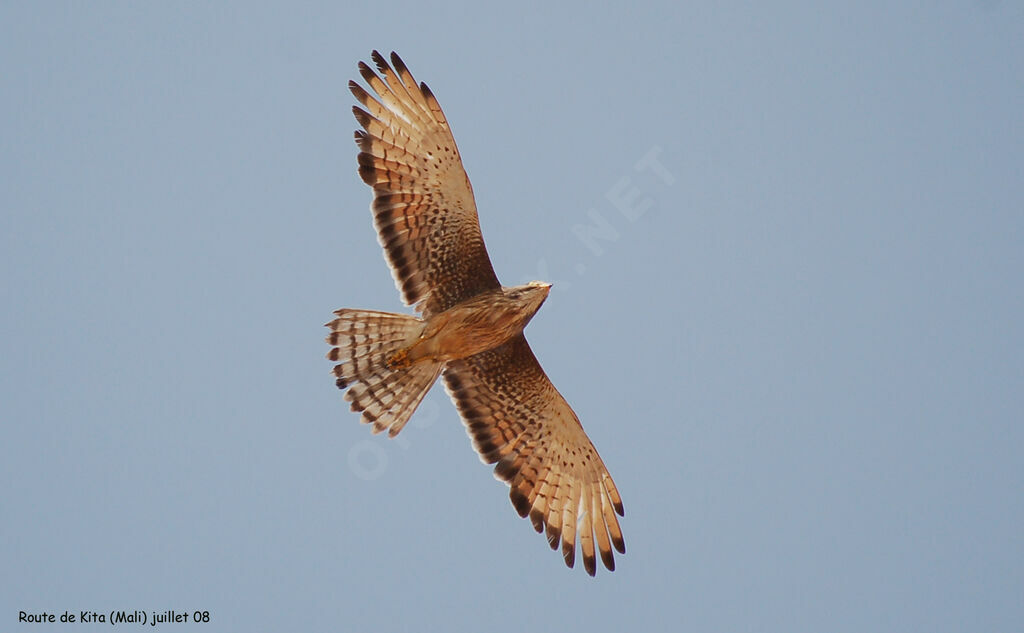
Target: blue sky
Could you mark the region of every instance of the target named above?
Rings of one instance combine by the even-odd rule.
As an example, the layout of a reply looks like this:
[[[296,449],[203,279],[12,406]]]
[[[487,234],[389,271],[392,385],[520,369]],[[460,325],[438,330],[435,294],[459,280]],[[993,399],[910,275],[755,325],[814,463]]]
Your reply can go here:
[[[1024,117],[1024,12],[1019,3],[967,0],[920,4],[727,3],[598,9],[590,4],[484,6],[412,3],[6,4],[0,9],[2,349],[0,620],[3,630],[19,630],[17,611],[209,610],[206,630],[362,630],[1011,631],[1024,619],[1024,414]],[[370,436],[333,386],[322,326],[340,306],[403,311],[371,227],[368,189],[357,177],[347,82],[372,49],[397,50],[445,107],[474,187],[485,238],[499,278],[508,285],[546,278],[555,288],[526,333],[542,364],[579,415],[623,493],[627,552],[613,574],[569,570],[509,505],[505,489],[478,460],[447,396],[437,387],[397,440]]]

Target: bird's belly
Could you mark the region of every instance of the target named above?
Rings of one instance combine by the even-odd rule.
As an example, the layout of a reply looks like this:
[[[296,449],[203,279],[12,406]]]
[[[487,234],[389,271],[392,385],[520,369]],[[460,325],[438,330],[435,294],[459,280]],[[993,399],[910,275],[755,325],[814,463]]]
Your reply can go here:
[[[438,330],[424,340],[426,354],[436,359],[447,361],[468,357],[498,346],[521,332],[525,324],[525,319],[520,315],[508,310],[492,307],[461,310],[453,309]],[[427,333],[432,329],[428,324]]]

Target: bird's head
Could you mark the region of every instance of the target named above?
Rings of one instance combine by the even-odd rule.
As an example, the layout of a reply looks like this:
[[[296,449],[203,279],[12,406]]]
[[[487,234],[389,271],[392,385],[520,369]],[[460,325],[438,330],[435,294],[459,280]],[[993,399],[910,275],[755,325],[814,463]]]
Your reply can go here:
[[[542,303],[546,300],[551,288],[551,284],[540,281],[530,281],[525,287],[529,296],[530,296],[533,301],[536,301],[536,307],[539,308]]]
[[[547,297],[551,288],[551,284],[538,281],[532,281],[527,284],[506,289],[509,296],[514,299],[524,307],[526,311],[532,314],[541,306]]]
[[[533,288],[542,291],[545,297],[549,292],[551,287],[550,283],[535,280],[530,282],[526,286],[529,288]]]

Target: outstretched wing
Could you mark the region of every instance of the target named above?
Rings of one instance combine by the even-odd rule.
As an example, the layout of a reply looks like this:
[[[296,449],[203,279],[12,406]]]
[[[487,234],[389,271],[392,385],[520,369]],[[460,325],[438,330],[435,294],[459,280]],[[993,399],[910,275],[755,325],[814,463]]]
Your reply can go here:
[[[509,484],[511,501],[521,517],[529,516],[537,532],[546,530],[549,543],[554,550],[561,539],[563,557],[570,568],[574,565],[577,529],[586,572],[595,575],[595,540],[605,567],[614,571],[612,546],[622,554],[626,550],[616,515],[623,515],[622,502],[610,475],[568,403],[554,387],[535,358],[525,338],[520,334],[499,347],[461,360],[449,362],[443,378],[483,461],[496,464],[495,475]]]
[[[374,190],[373,210],[377,232],[404,302],[427,314],[439,312],[484,291],[500,287],[483,242],[472,189],[450,129],[438,103],[426,84],[418,84],[396,53],[391,53],[392,68],[376,50],[371,54],[381,76],[360,61],[359,71],[377,98],[352,80],[348,87],[366,110],[355,105],[352,110],[363,129],[355,132],[360,175]]]

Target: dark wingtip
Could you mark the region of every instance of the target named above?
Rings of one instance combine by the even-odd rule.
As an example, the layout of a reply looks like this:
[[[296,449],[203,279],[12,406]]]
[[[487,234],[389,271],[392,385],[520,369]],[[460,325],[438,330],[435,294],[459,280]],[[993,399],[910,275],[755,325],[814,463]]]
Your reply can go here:
[[[514,461],[506,458],[502,458],[497,463],[495,467],[495,475],[503,481],[510,481],[519,472],[519,468]],[[491,448],[489,442],[484,448]],[[481,443],[482,447],[485,443]]]
[[[370,154],[366,152],[361,152],[357,154],[357,162],[360,166],[364,166],[375,167],[375,158]]]
[[[561,528],[556,528],[549,523],[548,522],[546,530],[546,537],[549,545],[552,550],[557,550],[559,542],[561,538]]]
[[[610,571],[615,571],[615,564],[614,557],[611,550],[602,550],[600,553],[604,566]]]
[[[621,554],[625,554],[626,550],[624,540],[622,537],[613,537],[612,542],[616,550]]]
[[[348,87],[351,93],[359,99],[362,100],[361,94],[365,94],[365,90],[356,82],[353,80],[348,80]]]
[[[408,68],[398,54],[394,51],[391,51],[390,57],[392,64],[397,71],[401,73],[408,73]]]
[[[357,106],[352,106],[352,112],[358,123],[365,128],[368,128],[373,119],[373,118],[368,112]]]
[[[596,575],[596,560],[594,556],[587,556],[585,553],[584,558],[584,566],[586,573],[592,577]]]
[[[562,547],[562,552],[565,563],[569,568],[573,568],[575,560],[575,549],[574,544],[563,540]]]
[[[621,501],[617,501],[619,502],[614,502],[614,508],[617,514],[624,517],[624,507]]]
[[[530,508],[528,498],[515,488],[510,489],[510,499],[519,516],[524,518],[529,514]]]
[[[354,133],[354,139],[357,146],[364,152],[369,152],[372,145],[372,142],[367,132],[363,130],[356,130]]]
[[[389,68],[389,67],[385,59],[377,50],[373,50],[371,54],[371,59],[374,63],[380,72],[386,72]]]
[[[377,184],[376,175],[376,168],[371,165],[363,165],[361,164],[358,169],[358,173],[362,180],[367,184],[373,186]]]
[[[349,384],[346,380],[342,378],[338,378],[336,381],[336,386],[340,389],[346,389]]]
[[[358,69],[361,76],[369,83],[374,79],[378,78],[376,74],[372,68],[364,62],[360,61],[358,65]]]
[[[535,508],[531,508],[529,515],[531,521],[536,532],[542,533],[544,529],[544,520],[543,513]]]
[[[492,463],[496,462],[500,459],[500,455],[497,455],[498,446],[495,444],[493,439],[485,439],[477,442],[476,449],[486,462],[484,463]],[[495,474],[504,481],[507,481],[507,477],[503,477],[496,466]]]

